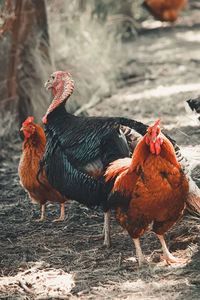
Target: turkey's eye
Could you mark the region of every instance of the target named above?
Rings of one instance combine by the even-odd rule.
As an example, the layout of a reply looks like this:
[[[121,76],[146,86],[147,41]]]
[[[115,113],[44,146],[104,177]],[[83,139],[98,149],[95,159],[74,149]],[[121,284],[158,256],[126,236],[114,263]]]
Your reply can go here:
[[[55,76],[51,76],[51,77],[54,81],[55,77]]]

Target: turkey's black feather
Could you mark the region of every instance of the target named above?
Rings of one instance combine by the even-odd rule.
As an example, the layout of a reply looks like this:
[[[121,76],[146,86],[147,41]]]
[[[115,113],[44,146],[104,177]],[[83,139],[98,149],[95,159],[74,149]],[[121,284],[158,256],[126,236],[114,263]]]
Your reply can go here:
[[[56,189],[60,191],[61,194],[70,196],[71,199],[75,199],[89,207],[91,207],[103,205],[102,199],[106,198],[106,196],[109,190],[108,189],[109,185],[105,186],[103,178],[97,180],[93,178],[87,174],[83,173],[77,169],[74,168],[68,160],[66,155],[63,154],[60,148],[56,148],[51,158],[51,163],[46,166],[47,178],[49,178],[50,182]]]
[[[150,7],[149,7],[145,1],[142,3],[142,7],[149,12],[152,13],[152,11]]]
[[[121,125],[135,129],[139,133],[143,135],[146,134],[147,126],[139,122],[125,118],[95,117],[77,117],[69,113],[65,110],[64,103],[63,103],[47,116],[47,125],[45,125],[46,141],[46,146],[44,155],[41,161],[41,168],[45,167],[48,180],[50,184],[69,199],[73,199],[90,207],[102,205],[106,210],[106,205],[107,197],[112,187],[111,183],[104,183],[103,173],[107,165],[111,162],[119,158],[130,156],[129,148],[125,137],[120,128]],[[102,176],[95,179],[92,174],[88,174],[91,168],[95,169],[92,171],[102,172]],[[98,162],[101,161],[101,170],[98,170]]]
[[[200,114],[200,97],[198,97],[194,99],[187,100],[187,102],[192,111],[195,111]]]
[[[121,130],[120,126],[126,126],[134,130],[143,136],[146,134],[148,126],[140,122],[134,120],[118,117],[77,117],[67,112],[64,107],[65,103],[63,103],[47,116],[47,125],[45,126],[46,140],[46,146],[44,155],[41,161],[41,170],[45,166],[47,177],[50,184],[69,199],[73,199],[89,207],[102,205],[105,211],[110,205],[110,200],[107,204],[107,199],[112,187],[112,180],[108,183],[104,182],[103,174],[109,163],[117,159],[129,156],[130,154],[126,138]],[[178,155],[180,150],[175,141],[168,137],[171,141]],[[95,172],[100,174],[95,178]]]
[[[117,207],[126,208],[128,209],[130,201],[132,198],[132,194],[128,195],[121,194],[120,192],[116,191],[115,192],[110,194],[106,203],[106,209],[109,210],[113,208],[119,208]]]

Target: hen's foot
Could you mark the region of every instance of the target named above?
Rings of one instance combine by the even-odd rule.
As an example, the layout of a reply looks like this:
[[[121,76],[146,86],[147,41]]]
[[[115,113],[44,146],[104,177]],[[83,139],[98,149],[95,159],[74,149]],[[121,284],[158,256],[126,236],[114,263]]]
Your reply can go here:
[[[34,220],[37,222],[41,222],[46,220],[45,213],[45,204],[42,204],[42,209],[41,218],[39,219]]]
[[[67,220],[64,218],[66,217],[62,218],[55,219],[51,222],[59,222]]]

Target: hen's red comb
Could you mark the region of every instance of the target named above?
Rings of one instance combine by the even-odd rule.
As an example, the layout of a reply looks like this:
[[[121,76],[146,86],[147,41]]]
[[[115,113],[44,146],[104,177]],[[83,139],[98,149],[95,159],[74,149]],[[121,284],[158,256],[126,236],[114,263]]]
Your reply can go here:
[[[34,121],[34,118],[30,116],[24,121],[26,122],[23,122],[22,126],[25,127],[30,123]]]

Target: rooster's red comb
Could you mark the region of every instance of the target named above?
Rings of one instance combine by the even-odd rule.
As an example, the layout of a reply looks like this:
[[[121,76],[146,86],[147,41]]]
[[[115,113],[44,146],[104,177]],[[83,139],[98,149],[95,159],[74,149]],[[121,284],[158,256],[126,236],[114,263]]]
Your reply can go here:
[[[159,124],[161,120],[161,118],[159,118],[155,123],[153,126],[153,128],[157,128],[157,127]]]
[[[159,124],[161,120],[161,118],[159,118],[152,127],[152,137],[155,138],[156,138],[157,127]]]
[[[23,122],[22,126],[25,127],[30,123],[32,123],[34,120],[34,118],[30,116]]]

